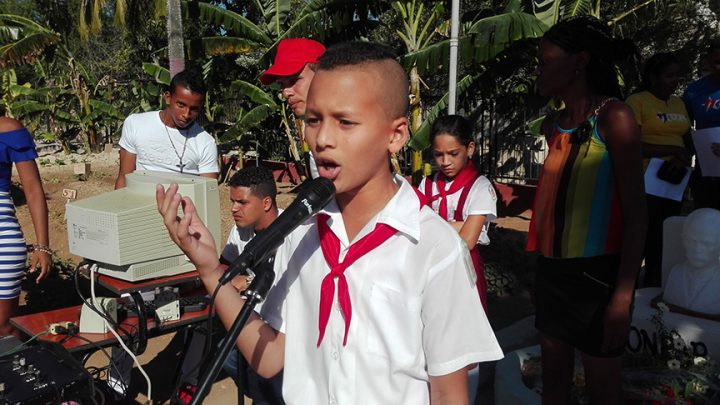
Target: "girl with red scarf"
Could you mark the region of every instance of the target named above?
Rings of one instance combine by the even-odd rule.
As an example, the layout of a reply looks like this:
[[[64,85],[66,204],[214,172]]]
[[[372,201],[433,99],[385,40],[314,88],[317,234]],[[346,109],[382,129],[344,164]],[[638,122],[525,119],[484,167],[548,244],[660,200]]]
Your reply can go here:
[[[472,126],[468,120],[458,115],[450,115],[438,118],[433,125],[430,137],[434,159],[439,170],[432,178],[424,178],[418,189],[425,195],[428,205],[458,231],[470,250],[477,278],[477,286],[483,306],[487,309],[486,286],[483,261],[478,248],[478,244],[486,245],[490,243],[487,232],[490,223],[496,216],[496,195],[489,180],[478,173],[471,160],[475,147]]]

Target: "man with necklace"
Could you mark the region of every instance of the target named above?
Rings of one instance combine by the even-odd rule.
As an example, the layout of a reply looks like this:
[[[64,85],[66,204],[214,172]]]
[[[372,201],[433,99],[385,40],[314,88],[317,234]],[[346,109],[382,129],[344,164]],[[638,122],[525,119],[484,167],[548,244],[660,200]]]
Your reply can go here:
[[[168,88],[163,95],[166,106],[163,110],[132,114],[125,120],[120,141],[120,163],[118,176],[115,183],[115,189],[125,187],[125,175],[136,170],[148,170],[199,175],[214,178],[218,177],[217,147],[214,138],[204,130],[195,122],[202,110],[206,88],[200,72],[187,68],[173,77]]]
[[[206,87],[200,72],[194,69],[187,69],[175,75],[163,95],[166,106],[163,110],[132,114],[125,120],[120,141],[120,159],[119,170],[114,189],[125,188],[125,175],[136,170],[148,170],[205,176],[218,179],[218,155],[215,139],[195,122],[203,108]],[[108,384],[117,394],[115,400],[124,398],[130,382],[132,367],[132,360],[125,352],[112,348],[112,361],[118,366],[112,369],[108,378]],[[198,344],[204,345],[204,336],[192,339]],[[184,365],[183,372],[191,367]]]

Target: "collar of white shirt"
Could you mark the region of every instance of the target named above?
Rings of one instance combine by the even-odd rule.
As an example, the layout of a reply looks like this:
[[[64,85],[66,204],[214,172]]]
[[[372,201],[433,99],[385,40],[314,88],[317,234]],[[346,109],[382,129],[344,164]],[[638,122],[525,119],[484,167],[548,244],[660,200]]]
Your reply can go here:
[[[399,185],[399,189],[383,209],[370,220],[357,235],[355,241],[359,240],[373,230],[377,223],[385,223],[415,242],[420,239],[420,200],[410,184],[403,177],[395,175],[393,179],[395,183]],[[329,216],[328,224],[333,232],[339,238],[342,245],[348,247],[349,243],[341,214],[335,198],[323,209],[318,214],[324,214]]]

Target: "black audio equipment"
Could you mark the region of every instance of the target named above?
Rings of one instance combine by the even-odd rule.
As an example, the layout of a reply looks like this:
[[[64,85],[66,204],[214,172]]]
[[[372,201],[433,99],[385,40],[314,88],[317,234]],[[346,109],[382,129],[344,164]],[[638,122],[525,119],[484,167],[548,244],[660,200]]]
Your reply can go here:
[[[93,386],[92,377],[72,355],[59,344],[45,341],[41,341],[16,352],[0,357],[0,405],[21,404],[42,404],[57,403],[61,401],[89,399],[93,397]]]

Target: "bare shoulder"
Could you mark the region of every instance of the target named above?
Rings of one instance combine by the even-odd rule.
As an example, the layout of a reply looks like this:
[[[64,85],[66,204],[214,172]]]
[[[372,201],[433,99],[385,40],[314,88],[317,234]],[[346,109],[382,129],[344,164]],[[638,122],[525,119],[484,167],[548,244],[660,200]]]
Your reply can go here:
[[[600,133],[603,138],[608,141],[623,139],[627,141],[639,141],[639,133],[636,119],[632,108],[627,104],[618,100],[609,101],[599,112],[598,121]]]
[[[0,117],[0,132],[4,132],[11,131],[17,129],[24,127],[23,126],[20,122],[12,118],[6,117]]]
[[[631,120],[634,125],[635,122],[634,113],[631,107],[627,104],[619,100],[611,100],[606,103],[599,112],[598,118],[601,124],[609,124],[622,123],[627,120]]]

